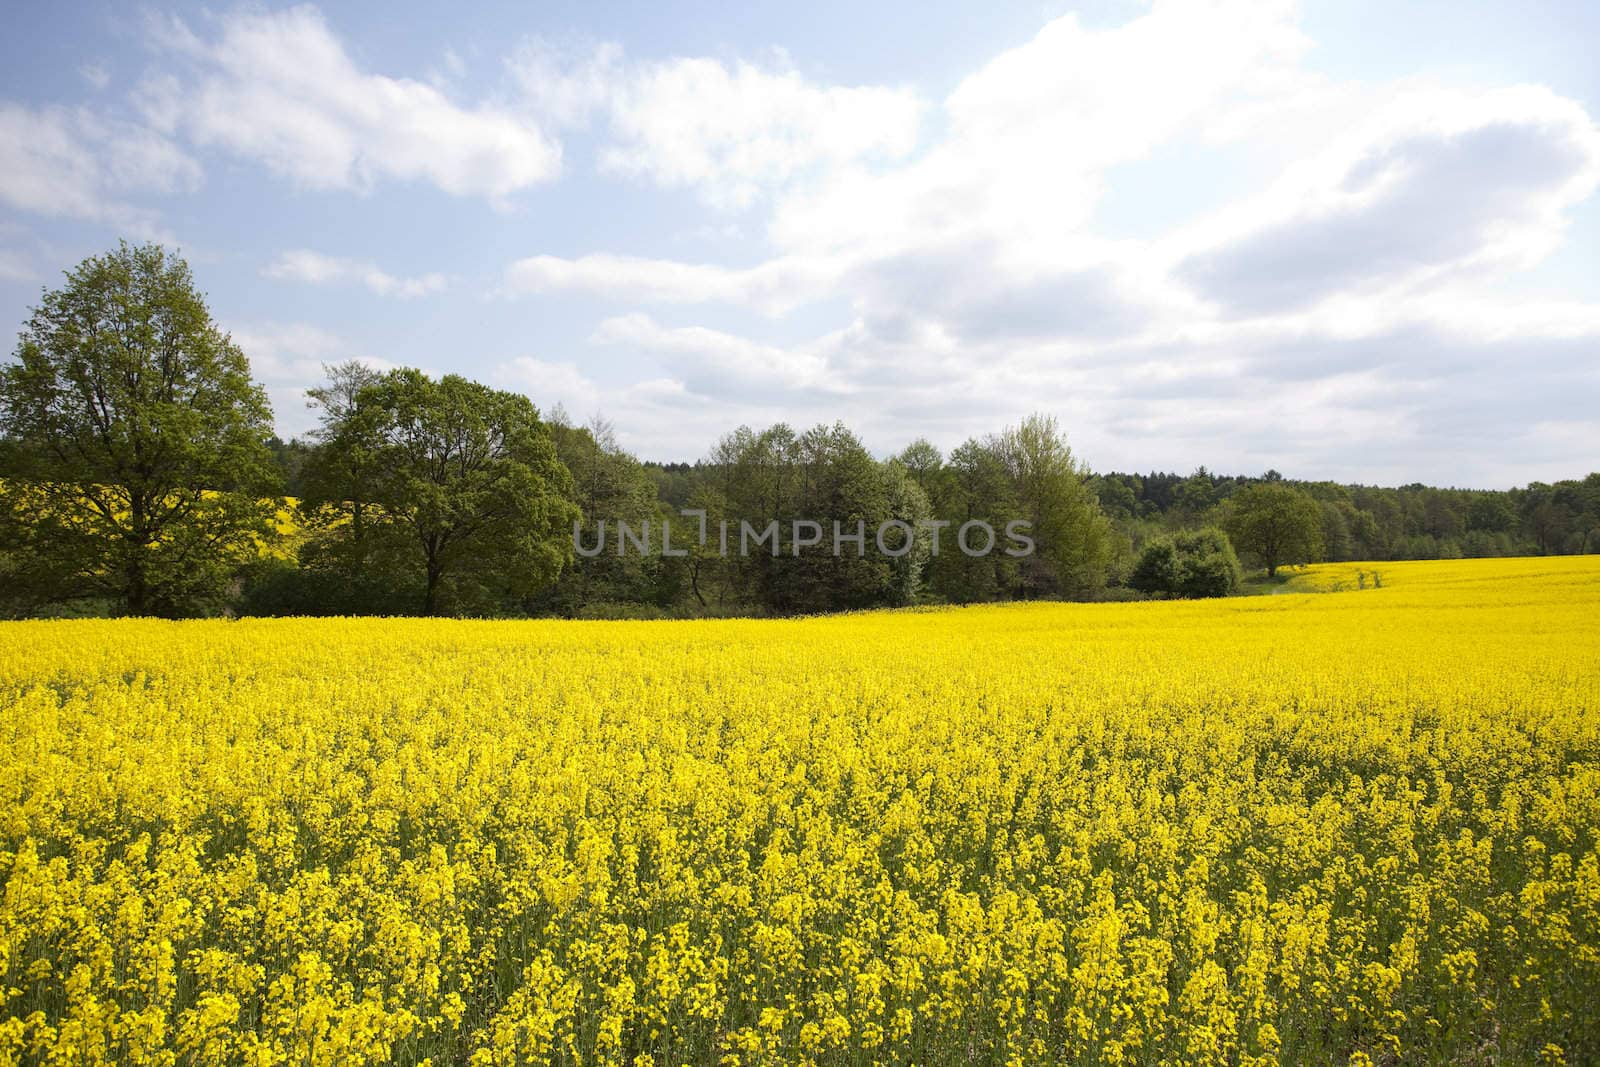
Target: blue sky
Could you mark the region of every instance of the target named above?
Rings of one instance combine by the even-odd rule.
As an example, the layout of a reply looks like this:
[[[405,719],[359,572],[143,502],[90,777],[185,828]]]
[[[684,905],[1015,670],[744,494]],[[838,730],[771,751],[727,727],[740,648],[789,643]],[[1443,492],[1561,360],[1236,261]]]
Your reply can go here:
[[[1037,410],[1057,415],[1079,454],[1097,469],[1266,470],[1349,481],[1500,486],[1600,469],[1600,69],[1591,59],[1600,13],[1589,3],[1278,3],[1273,0],[1191,0],[1050,5],[810,4],[478,5],[469,17],[431,5],[14,5],[0,52],[0,313],[15,326],[64,268],[126,236],[178,246],[269,392],[285,436],[311,424],[302,396],[326,362],[349,358],[468,374],[582,418],[605,414],[626,446],[647,459],[694,459],[736,425],[845,419],[881,455],[922,435],[947,448]]]

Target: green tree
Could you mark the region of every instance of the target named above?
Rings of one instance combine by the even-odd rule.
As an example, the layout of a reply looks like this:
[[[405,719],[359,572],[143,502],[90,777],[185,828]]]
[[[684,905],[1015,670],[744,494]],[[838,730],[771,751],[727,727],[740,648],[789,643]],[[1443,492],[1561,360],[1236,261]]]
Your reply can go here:
[[[327,497],[350,522],[358,543],[364,531],[364,512],[372,495],[369,485],[375,482],[377,473],[371,451],[353,445],[344,449],[318,448],[302,462],[300,478],[309,497],[320,500]],[[380,383],[383,373],[359,361],[352,360],[333,365],[324,365],[326,384],[306,390],[308,406],[320,411],[319,427],[310,434],[314,442],[325,444],[340,434],[360,413],[363,391]]]
[[[934,503],[935,518],[946,525],[938,532],[938,551],[930,562],[928,584],[937,598],[954,603],[981,602],[1010,597],[1018,584],[1019,560],[1000,551],[971,557],[959,550],[959,530],[967,522],[982,522],[1001,535],[1011,521],[1022,518],[1010,472],[994,448],[982,441],[971,438],[952,451],[943,472],[943,490]]]
[[[1009,475],[1021,516],[1032,524],[1032,535],[1037,543],[1037,552],[1020,560],[1019,574],[1022,596],[1084,596],[1104,586],[1113,548],[1110,525],[1089,485],[1089,470],[1077,461],[1053,417],[1033,414],[988,442]]]
[[[127,614],[187,615],[220,609],[236,568],[256,557],[273,534],[279,478],[266,442],[272,431],[270,406],[241,349],[215,324],[184,260],[155,244],[123,245],[113,252],[89,258],[67,274],[65,286],[45,293],[19,337],[14,363],[0,370],[0,430],[9,440],[0,472],[13,507],[24,498],[32,514],[29,532],[11,561],[51,579],[36,592],[41,602],[102,598]]]
[[[1542,555],[1558,554],[1571,531],[1572,513],[1554,486],[1534,481],[1524,491],[1522,501],[1523,526]]]
[[[931,535],[925,524],[933,515],[927,493],[914,475],[901,460],[891,459],[880,466],[887,499],[887,519],[903,523],[912,531],[910,550],[890,559],[889,596],[891,603],[902,606],[916,602],[922,592],[931,555]],[[898,533],[884,538],[892,550],[899,551],[903,542],[896,540]]]
[[[586,426],[571,426],[562,414],[553,414],[548,423],[558,457],[573,475],[574,499],[582,515],[582,538],[591,547],[603,536],[602,550],[596,555],[577,555],[555,583],[537,595],[531,608],[573,617],[596,611],[613,612],[622,604],[664,606],[663,571],[670,561],[659,554],[662,522],[655,484],[639,462],[619,446],[611,423],[597,417]],[[626,524],[633,536],[652,528],[652,554],[618,553],[614,548],[620,535],[619,524]],[[683,548],[683,529],[675,529],[674,551]]]
[[[1247,486],[1230,496],[1224,511],[1223,526],[1234,546],[1264,566],[1269,577],[1275,577],[1279,566],[1303,564],[1320,560],[1323,548],[1323,513],[1317,502],[1310,494],[1278,482]]]
[[[400,550],[380,554],[421,586],[423,613],[502,611],[553,581],[571,557],[573,523],[581,516],[573,501],[573,478],[557,457],[550,433],[527,397],[490,388],[453,374],[435,381],[416,369],[393,370],[355,393],[355,411],[320,448],[368,457],[359,465],[328,464],[330,470],[361,470],[347,497],[366,495],[372,504],[363,535]]]
[[[1579,517],[1582,538],[1578,551],[1583,555],[1600,548],[1600,472],[1592,472],[1575,488],[1583,504]]]
[[[697,470],[703,482],[689,497],[690,506],[706,512],[708,545],[682,544],[688,585],[703,608],[713,599],[718,610],[741,606],[776,614],[823,612],[914,602],[925,586],[930,547],[928,495],[902,461],[878,462],[845,425],[836,422],[799,433],[781,423],[758,433],[744,426],[723,438]],[[727,555],[722,555],[721,524],[727,523]],[[877,536],[886,523],[901,524],[885,529],[882,546]]]
[[[818,544],[790,549],[777,562],[774,607],[787,612],[816,612],[877,606],[893,600],[893,561],[879,552],[875,543],[879,525],[893,517],[884,469],[842,422],[819,425],[800,435],[796,442],[797,467],[792,505],[787,510],[792,517],[816,523],[820,530]],[[845,544],[836,553],[833,538],[835,524],[843,535],[865,531],[862,549]],[[793,525],[785,523],[785,537],[792,535]]]
[[[907,471],[927,493],[932,494],[936,480],[944,465],[943,457],[939,449],[926,439],[919,437],[909,445],[896,457]]]
[[[713,449],[708,463],[715,484],[714,500],[707,509],[728,523],[729,555],[720,562],[723,593],[718,599],[722,608],[731,603],[773,611],[787,610],[785,564],[763,549],[741,552],[741,522],[749,521],[757,529],[774,520],[784,530],[798,514],[799,451],[798,436],[788,424],[779,423],[758,433],[745,425],[724,436]]]
[[[1517,520],[1515,506],[1506,494],[1495,492],[1482,492],[1474,494],[1467,508],[1467,525],[1469,530],[1490,533],[1500,533],[1512,530]]]
[[[1213,475],[1202,465],[1190,476],[1178,484],[1174,490],[1174,507],[1181,515],[1190,518],[1204,514],[1218,503],[1219,495],[1217,483]]]
[[[1129,578],[1129,586],[1144,592],[1194,598],[1226,596],[1236,591],[1241,581],[1240,564],[1225,532],[1214,526],[1156,538],[1145,545]]]
[[[1111,517],[1124,521],[1133,519],[1139,512],[1139,503],[1136,487],[1139,482],[1138,476],[1110,474],[1096,477],[1091,480],[1091,487],[1104,511]]]
[[[311,446],[299,470],[301,524],[308,534],[299,549],[299,569],[272,567],[248,589],[250,609],[264,613],[397,613],[414,599],[417,591],[396,580],[395,553],[405,554],[383,528],[373,529],[369,519],[374,510],[378,471],[374,444],[352,430],[352,423],[361,412],[363,391],[383,380],[380,371],[356,360],[323,367],[327,380],[323,385],[307,390],[308,406],[319,412],[319,426],[309,434]]]

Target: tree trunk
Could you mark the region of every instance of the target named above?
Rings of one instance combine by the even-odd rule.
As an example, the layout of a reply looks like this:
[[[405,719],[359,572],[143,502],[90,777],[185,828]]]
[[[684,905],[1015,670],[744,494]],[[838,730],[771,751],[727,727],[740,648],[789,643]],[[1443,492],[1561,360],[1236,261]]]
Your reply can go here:
[[[140,557],[142,546],[135,545],[133,553],[129,557],[126,567],[126,592],[125,597],[128,614],[132,616],[141,616],[146,614],[148,597],[145,578],[143,561]]]
[[[693,593],[700,605],[702,609],[707,608],[707,602],[700,589],[699,582],[700,563],[697,559],[690,567],[691,587]]]
[[[442,566],[431,560],[427,563],[426,576],[426,586],[424,606],[424,615],[433,616],[438,613],[438,594],[440,581],[442,574]]]
[[[141,616],[147,613],[148,595],[144,554],[147,541],[145,529],[145,511],[143,497],[137,492],[131,494],[130,505],[130,517],[131,529],[127,538],[131,550],[126,560],[125,571],[126,588],[125,593],[126,605],[129,615]]]

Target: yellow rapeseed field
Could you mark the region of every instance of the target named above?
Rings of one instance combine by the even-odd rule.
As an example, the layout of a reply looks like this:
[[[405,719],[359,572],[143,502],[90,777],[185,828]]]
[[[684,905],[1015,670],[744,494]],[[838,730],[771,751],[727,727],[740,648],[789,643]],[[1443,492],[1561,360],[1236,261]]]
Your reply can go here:
[[[1178,1063],[1600,1063],[1600,557],[1362,565],[1314,569],[1295,583],[1332,592],[1179,603],[1002,606],[775,621],[611,623],[351,620],[33,622],[0,624],[0,1061],[54,1063]]]

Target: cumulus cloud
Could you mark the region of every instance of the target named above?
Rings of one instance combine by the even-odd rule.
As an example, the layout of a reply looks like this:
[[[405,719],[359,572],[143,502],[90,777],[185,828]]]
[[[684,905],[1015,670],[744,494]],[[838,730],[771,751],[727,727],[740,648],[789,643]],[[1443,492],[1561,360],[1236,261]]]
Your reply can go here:
[[[602,390],[573,362],[550,361],[523,355],[500,365],[495,372],[496,381],[503,386],[519,389],[536,399],[543,413],[547,415],[558,407],[580,416],[597,411],[601,405]]]
[[[606,106],[623,74],[623,49],[614,42],[558,44],[548,40],[536,38],[523,43],[506,61],[506,69],[526,108],[533,115],[560,128],[582,126]]]
[[[1441,274],[1472,267],[1529,265],[1544,257],[1560,239],[1566,209],[1590,195],[1600,177],[1600,131],[1579,105],[1542,88],[1520,87],[1483,94],[1428,94],[1406,101],[1322,157],[1292,170],[1277,187],[1233,213],[1237,231],[1190,255],[1179,265],[1178,276],[1224,307],[1252,313],[1302,308],[1330,296],[1432,279]]]
[[[1081,241],[1051,258],[1016,249],[997,237],[967,236],[943,244],[921,243],[896,254],[868,257],[856,262],[845,277],[844,288],[856,295],[857,306],[879,320],[928,321],[960,341],[973,343],[1095,339],[1103,342],[1136,335],[1175,316],[1192,314],[1196,304],[1139,261],[1138,251],[1109,242]]]
[[[1600,137],[1584,107],[1541,87],[1442,88],[1421,78],[1386,84],[1341,84],[1313,72],[1291,3],[1159,2],[1121,26],[1091,29],[1067,15],[963,78],[903,150],[816,156],[792,173],[781,166],[756,183],[766,222],[764,260],[737,266],[598,252],[573,258],[530,256],[506,270],[505,291],[536,296],[579,291],[620,305],[590,337],[596,349],[646,355],[690,397],[716,399],[689,428],[662,417],[653,455],[690,455],[744,411],[797,421],[845,416],[881,449],[924,432],[948,446],[1040,407],[1060,414],[1091,463],[1155,467],[1195,462],[1247,471],[1273,466],[1306,476],[1453,480],[1489,484],[1556,474],[1533,464],[1600,454],[1600,430],[1583,415],[1600,397],[1592,353],[1600,346],[1600,303],[1507,291],[1504,280],[1558,248],[1574,206],[1592,196],[1600,170]],[[1209,163],[1245,152],[1254,163],[1165,228],[1121,235],[1100,213],[1107,192],[1129,169],[1165,157]],[[729,120],[726,145],[632,171],[666,185],[729,190],[762,172],[763,135]],[[567,83],[567,113],[582,121],[607,112],[630,73],[615,53]],[[682,65],[684,91],[714,101],[740,68],[721,62],[702,79]],[[663,325],[638,305],[699,305],[704,325]],[[781,327],[725,326],[749,310],[791,319]],[[613,390],[591,377],[589,400],[605,406]],[[799,318],[818,327],[809,340],[793,341]]]
[[[715,204],[740,208],[751,204],[763,189],[782,185],[810,168],[859,160],[904,158],[916,145],[921,102],[910,91],[880,87],[815,86],[792,70],[772,71],[744,62],[729,65],[710,59],[680,59],[644,66],[623,82],[611,103],[610,143],[602,155],[602,167],[624,174],[644,175],[664,185],[697,188]]]
[[[692,390],[707,395],[757,388],[792,394],[804,390],[831,392],[846,387],[830,374],[826,357],[812,350],[758,343],[736,335],[703,327],[665,327],[643,313],[635,313],[603,320],[590,338],[593,343],[629,347],[637,351],[669,357],[676,372]]]
[[[1141,158],[1178,133],[1220,128],[1237,109],[1284,97],[1300,80],[1292,64],[1305,47],[1285,3],[1220,0],[1213,2],[1162,3],[1120,28],[1087,30],[1070,14],[1047,24],[1033,39],[1000,55],[963,80],[943,102],[946,136],[904,167],[875,170],[842,167],[814,187],[781,203],[772,221],[772,236],[785,249],[895,250],[925,240],[948,241],[966,233],[999,238],[1018,248],[1057,249],[1088,224],[1110,166]]]
[[[685,192],[704,209],[677,227],[677,239],[739,253],[674,257],[667,246],[552,248],[531,243],[498,270],[498,295],[539,303],[582,296],[602,308],[575,356],[509,358],[492,373],[542,403],[611,414],[628,442],[657,456],[691,457],[738,422],[849,420],[880,450],[924,433],[949,446],[1041,407],[1058,414],[1097,466],[1207,465],[1341,477],[1497,481],[1556,476],[1600,452],[1591,410],[1599,396],[1600,303],[1580,290],[1544,293],[1522,271],[1546,261],[1600,181],[1600,134],[1585,107],[1546,88],[1405,80],[1351,84],[1320,74],[1291,0],[1154,0],[1120,25],[1091,26],[1068,14],[973,69],[948,91],[821,79],[783,55],[635,58],[613,43],[527,43],[503,61],[497,95],[463,98],[468,64],[443,48],[440,73],[416,81],[357,58],[314,7],[152,20],[153,67],[132,97],[140,115],[0,103],[0,202],[22,210],[152,231],[157,218],[140,199],[196,188],[199,150],[222,152],[311,188],[365,192],[390,183],[417,183],[496,205],[561,173],[563,136],[586,148],[567,170]],[[244,334],[290,426],[323,362],[360,354],[335,335],[277,323]],[[269,278],[408,297],[446,289],[442,275],[325,250],[291,249],[263,268]],[[0,278],[31,273],[28,257],[0,254]]]
[[[317,9],[303,6],[275,12],[240,10],[211,19],[199,33],[177,17],[153,22],[151,42],[177,68],[146,79],[140,93],[146,118],[163,131],[180,131],[198,144],[222,148],[312,188],[365,190],[383,180],[427,183],[456,196],[480,196],[496,200],[558,176],[561,164],[560,145],[525,115],[491,103],[461,104],[426,82],[365,71],[357,65]]]
[[[137,236],[151,236],[155,229],[154,214],[127,201],[130,194],[180,192],[198,187],[203,176],[199,164],[170,139],[141,125],[100,117],[87,110],[52,107],[35,109],[9,102],[0,102],[0,200],[24,211],[112,223]]]
[[[417,297],[442,290],[448,282],[441,273],[430,273],[415,277],[400,277],[390,274],[371,262],[325,255],[311,250],[299,249],[284,252],[262,271],[265,277],[314,284],[360,284],[379,296]]]
[[[109,85],[111,80],[110,73],[104,65],[99,63],[84,63],[78,69],[79,74],[90,87],[97,91],[105,90]]]
[[[533,113],[563,124],[581,124],[603,114],[606,128],[598,162],[604,171],[647,179],[665,187],[695,189],[709,204],[726,209],[747,208],[763,195],[819,171],[849,162],[902,160],[916,147],[924,103],[911,89],[882,86],[841,86],[815,83],[781,61],[771,64],[692,57],[630,63],[616,44],[600,44],[586,54],[540,41],[525,46],[509,65]]]
[[[635,97],[674,105],[639,111],[634,119],[613,118],[607,160],[656,146],[647,173],[668,186],[692,179],[716,190],[762,174],[760,161],[784,146],[810,145],[808,181],[776,181],[767,234],[773,258],[744,270],[595,254],[565,263],[538,256],[512,267],[524,283],[507,289],[535,292],[570,287],[653,301],[742,303],[777,312],[844,293],[875,302],[868,314],[949,314],[960,332],[1037,334],[1059,325],[1073,331],[1101,332],[1145,306],[1182,304],[1182,293],[1164,292],[1146,267],[1109,250],[1087,230],[1109,166],[1144,156],[1180,129],[1225,125],[1234,109],[1257,107],[1303,81],[1292,64],[1305,46],[1284,4],[1220,2],[1166,4],[1120,28],[1089,31],[1068,15],[962,80],[943,102],[943,136],[916,153],[919,109],[909,94],[892,106],[838,105],[856,117],[832,141],[789,134],[825,117],[848,90],[806,85],[791,73],[732,90],[752,74],[708,60],[676,61],[631,74],[614,54],[563,79],[561,63],[540,52],[540,81],[568,86],[569,114],[605,106],[625,115]],[[872,144],[892,149],[868,159]]]

